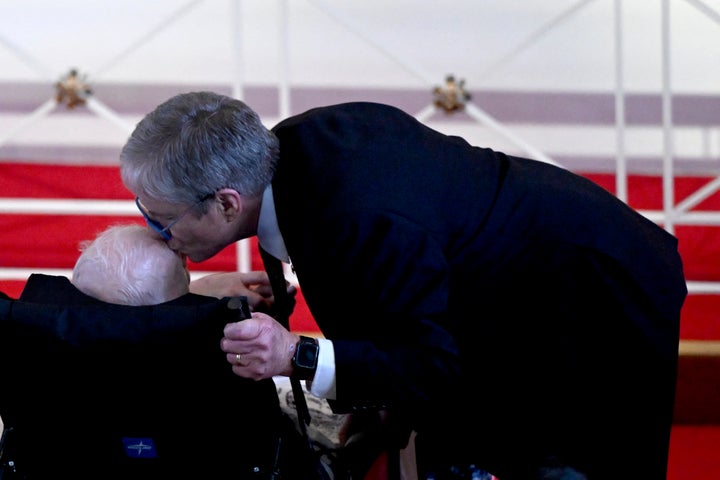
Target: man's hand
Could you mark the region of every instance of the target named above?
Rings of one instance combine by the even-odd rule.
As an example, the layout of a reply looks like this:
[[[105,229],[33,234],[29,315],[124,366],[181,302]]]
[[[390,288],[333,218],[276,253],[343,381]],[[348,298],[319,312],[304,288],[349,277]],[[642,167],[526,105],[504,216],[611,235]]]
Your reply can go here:
[[[210,274],[194,280],[190,282],[190,292],[197,294],[219,298],[241,296],[247,297],[250,308],[255,311],[271,311],[274,301],[269,280],[265,271],[252,271],[248,272],[223,272]],[[296,287],[288,283],[288,292],[293,298],[297,292]]]
[[[244,320],[225,325],[224,336],[221,341],[221,348],[227,355],[227,360],[232,366],[233,372],[239,376],[257,380],[269,378],[277,375],[288,376],[292,373],[292,359],[299,336],[289,331],[269,315],[258,312],[254,312],[251,319]]]

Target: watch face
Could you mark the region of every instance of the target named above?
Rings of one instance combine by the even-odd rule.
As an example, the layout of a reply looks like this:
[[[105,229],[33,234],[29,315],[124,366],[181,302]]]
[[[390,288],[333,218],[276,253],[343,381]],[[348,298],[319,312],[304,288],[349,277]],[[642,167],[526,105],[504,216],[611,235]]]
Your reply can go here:
[[[316,366],[319,347],[314,343],[300,343],[297,348],[295,362],[298,367],[314,369]]]

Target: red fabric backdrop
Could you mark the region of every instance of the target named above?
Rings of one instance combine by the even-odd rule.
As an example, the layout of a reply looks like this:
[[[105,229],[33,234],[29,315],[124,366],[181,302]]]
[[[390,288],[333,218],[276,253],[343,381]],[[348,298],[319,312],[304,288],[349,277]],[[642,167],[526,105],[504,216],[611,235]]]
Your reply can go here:
[[[79,252],[77,247],[81,241],[92,238],[109,224],[134,222],[145,224],[139,213],[131,216],[10,214],[0,214],[0,267],[28,268],[37,271],[46,268],[72,269]],[[113,166],[53,166],[17,163],[2,163],[0,167],[0,195],[4,198],[91,199],[114,200],[133,200],[131,194],[121,183],[118,168]],[[190,270],[198,271],[234,271],[237,267],[235,247],[231,245],[213,258],[199,264],[189,263]],[[318,331],[299,290],[297,298],[297,306],[291,320],[291,329],[306,332]],[[25,281],[0,280],[0,290],[15,298],[21,293]],[[254,238],[251,242],[253,268],[262,269]]]
[[[71,269],[78,254],[79,241],[91,238],[110,223],[135,221],[142,222],[139,214],[129,217],[106,216],[26,215],[0,214],[0,267],[21,267],[33,269],[54,268]],[[23,164],[19,163],[0,163],[0,195],[6,198],[132,199],[121,183],[117,167],[95,166],[74,167]],[[719,478],[720,464],[717,447],[720,443],[720,428],[714,425],[675,425],[672,435],[668,480],[703,479]],[[718,252],[720,245],[717,227],[692,227],[677,227],[676,233],[685,265],[686,277],[690,280],[720,280],[720,265]],[[681,334],[682,339],[720,340],[720,295],[695,295],[689,296],[682,313]],[[629,204],[638,209],[662,209],[662,180],[656,177],[632,176],[629,180]],[[199,265],[190,265],[192,270],[234,270],[236,266],[235,249],[230,247],[214,258]],[[297,331],[318,331],[308,311],[300,289],[297,307],[291,319],[291,327]],[[708,178],[677,178],[675,200],[679,201],[710,180]],[[24,285],[24,281],[0,280],[0,290],[14,297],[18,296]],[[585,175],[609,190],[614,192],[614,177],[610,175]],[[700,206],[701,210],[720,210],[720,199],[715,195]],[[260,262],[253,243],[253,268],[260,268]],[[381,466],[373,480],[386,480]]]
[[[20,215],[0,214],[0,267],[20,267],[33,269],[52,268],[72,268],[77,255],[79,242],[93,237],[108,224],[122,222],[142,222],[139,214],[128,217],[88,215]],[[0,195],[6,198],[95,199],[132,200],[131,196],[121,183],[117,166],[53,166],[18,163],[0,164]],[[720,238],[718,227],[678,226],[676,232],[685,266],[686,279],[706,281],[720,280]],[[681,334],[683,339],[720,339],[720,295],[694,295],[689,296],[682,313]],[[629,204],[638,209],[660,210],[662,206],[662,178],[650,176],[631,176],[628,180]],[[226,271],[236,269],[235,247],[229,247],[215,257],[199,265],[191,264],[190,268],[195,270]],[[676,179],[675,201],[680,201],[710,180],[702,177],[685,177]],[[293,327],[305,331],[317,329],[299,292],[298,306],[292,320]],[[607,174],[584,174],[610,191],[615,192],[614,176]],[[15,297],[22,288],[23,282],[0,280],[0,289]],[[714,195],[699,206],[698,210],[720,210],[720,195]],[[261,264],[253,244],[253,268],[260,268]]]

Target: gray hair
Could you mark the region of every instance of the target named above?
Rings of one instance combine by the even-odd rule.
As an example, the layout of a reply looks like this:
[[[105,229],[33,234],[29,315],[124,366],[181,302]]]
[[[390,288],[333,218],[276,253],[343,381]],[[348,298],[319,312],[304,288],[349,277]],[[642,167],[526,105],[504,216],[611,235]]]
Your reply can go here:
[[[91,241],[87,240],[80,244],[81,253],[73,269],[71,282],[84,293],[109,303],[127,305],[152,305],[167,302],[189,292],[189,275],[183,260],[154,232],[143,226],[136,224],[110,226]]]
[[[203,91],[179,94],[159,105],[139,122],[120,153],[121,178],[126,187],[136,194],[143,193],[153,198],[173,203],[193,204],[201,198],[222,188],[231,188],[246,196],[259,196],[271,182],[279,156],[279,143],[277,137],[263,125],[257,113],[240,100],[216,93]]]

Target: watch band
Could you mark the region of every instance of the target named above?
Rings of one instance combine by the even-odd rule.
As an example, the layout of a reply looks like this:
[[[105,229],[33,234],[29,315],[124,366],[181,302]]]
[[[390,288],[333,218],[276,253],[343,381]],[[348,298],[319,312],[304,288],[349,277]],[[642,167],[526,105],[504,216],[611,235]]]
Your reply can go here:
[[[313,377],[317,368],[319,352],[319,345],[316,338],[305,336],[300,336],[300,339],[296,345],[295,351],[292,360],[293,372],[292,377],[302,380],[307,380]]]

